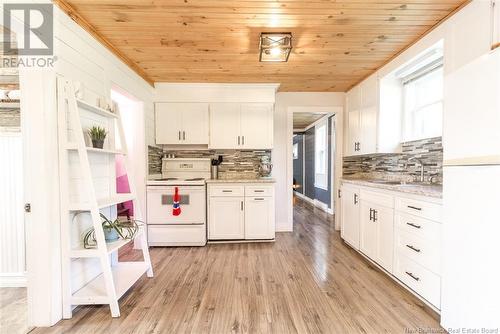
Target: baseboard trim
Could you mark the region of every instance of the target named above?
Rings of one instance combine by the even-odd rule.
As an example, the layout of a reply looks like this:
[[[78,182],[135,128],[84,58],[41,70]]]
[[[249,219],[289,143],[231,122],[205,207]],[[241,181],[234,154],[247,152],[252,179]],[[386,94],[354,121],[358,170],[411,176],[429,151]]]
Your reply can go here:
[[[0,274],[0,286],[1,288],[12,287],[26,287],[27,285],[27,281],[26,274],[24,273],[3,273],[5,274]]]
[[[334,214],[333,209],[329,208],[328,205],[316,199],[312,199],[308,197],[303,194],[296,192],[293,194],[311,204],[325,212],[331,215],[333,215]]]

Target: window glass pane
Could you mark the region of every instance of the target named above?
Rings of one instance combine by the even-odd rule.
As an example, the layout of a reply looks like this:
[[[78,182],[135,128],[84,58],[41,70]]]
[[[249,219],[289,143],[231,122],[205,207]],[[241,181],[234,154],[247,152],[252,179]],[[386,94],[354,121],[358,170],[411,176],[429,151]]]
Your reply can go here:
[[[404,135],[404,140],[411,140],[434,137],[442,135],[443,89],[443,68],[441,67],[413,81],[408,82],[404,86],[404,108],[405,112]]]
[[[327,189],[327,185],[328,143],[328,130],[326,121],[322,123],[315,126],[315,187]]]

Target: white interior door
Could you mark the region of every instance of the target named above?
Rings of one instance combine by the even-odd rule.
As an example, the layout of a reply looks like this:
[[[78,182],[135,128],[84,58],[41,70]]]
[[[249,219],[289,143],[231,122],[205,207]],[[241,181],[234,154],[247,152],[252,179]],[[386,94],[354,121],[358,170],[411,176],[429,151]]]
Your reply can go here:
[[[209,113],[208,104],[204,103],[185,103],[182,108],[182,144],[192,144],[205,145],[209,143]]]
[[[0,169],[0,201],[2,209],[0,211],[1,228],[0,239],[0,287],[13,287],[26,286],[25,241],[25,233],[23,203],[24,198],[23,191],[23,163],[22,156],[23,152],[21,132],[0,132]]]
[[[273,140],[272,139],[273,128],[272,109],[272,105],[268,104],[241,104],[241,125],[242,147],[246,149],[271,149]]]
[[[184,104],[180,103],[155,103],[156,144],[182,144],[182,113]]]
[[[240,104],[232,103],[217,103],[213,104],[210,104],[210,140],[209,147],[213,149],[236,149],[241,148],[240,123]]]

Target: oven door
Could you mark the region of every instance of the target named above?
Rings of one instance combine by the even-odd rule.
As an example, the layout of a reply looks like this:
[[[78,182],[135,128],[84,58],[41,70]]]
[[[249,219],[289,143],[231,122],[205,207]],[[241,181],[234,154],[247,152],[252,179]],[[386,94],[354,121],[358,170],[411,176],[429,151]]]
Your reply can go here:
[[[205,224],[206,220],[206,191],[204,186],[178,186],[179,190],[181,213],[179,216],[172,215],[173,205],[172,205],[175,186],[148,186],[147,191],[147,225],[192,225]]]

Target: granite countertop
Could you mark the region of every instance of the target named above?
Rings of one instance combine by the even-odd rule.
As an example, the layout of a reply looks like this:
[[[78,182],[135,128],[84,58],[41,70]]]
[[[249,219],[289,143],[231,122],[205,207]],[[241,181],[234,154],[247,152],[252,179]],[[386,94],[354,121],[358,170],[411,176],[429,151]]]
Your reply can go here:
[[[434,184],[394,184],[382,183],[376,182],[380,180],[360,179],[355,179],[343,178],[342,183],[356,184],[357,185],[376,188],[393,191],[417,195],[430,197],[437,198],[442,198],[442,185]]]
[[[261,177],[263,178],[254,178],[234,179],[207,179],[206,182],[209,183],[275,183],[276,181],[275,179],[266,177]]]

